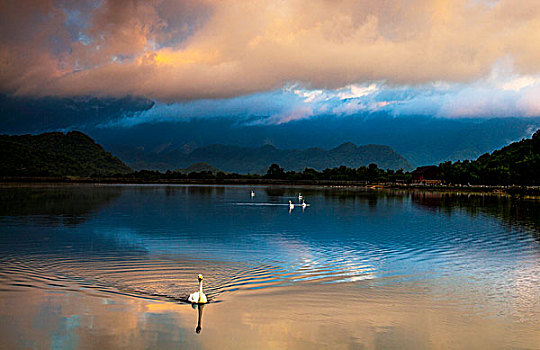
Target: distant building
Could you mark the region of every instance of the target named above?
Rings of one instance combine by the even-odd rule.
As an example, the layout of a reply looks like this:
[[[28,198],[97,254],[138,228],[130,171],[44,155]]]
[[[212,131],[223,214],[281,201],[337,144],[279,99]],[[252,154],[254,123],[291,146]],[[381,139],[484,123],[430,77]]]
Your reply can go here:
[[[417,184],[432,185],[438,185],[442,184],[442,180],[440,180],[440,172],[437,166],[432,165],[430,166],[423,166],[416,169],[411,173],[412,177],[412,182]]]

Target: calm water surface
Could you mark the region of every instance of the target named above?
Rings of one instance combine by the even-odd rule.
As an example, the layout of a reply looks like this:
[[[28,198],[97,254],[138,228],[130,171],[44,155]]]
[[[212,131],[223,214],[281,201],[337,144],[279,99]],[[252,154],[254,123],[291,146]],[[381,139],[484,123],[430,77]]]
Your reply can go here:
[[[84,185],[5,185],[0,187],[0,335],[3,340],[0,348],[409,348],[540,348],[540,202],[479,195],[289,187],[152,186]],[[183,302],[196,289],[198,272],[205,276],[205,291],[212,302],[199,309]],[[310,206],[289,211],[288,200],[298,203],[297,194],[301,192]]]

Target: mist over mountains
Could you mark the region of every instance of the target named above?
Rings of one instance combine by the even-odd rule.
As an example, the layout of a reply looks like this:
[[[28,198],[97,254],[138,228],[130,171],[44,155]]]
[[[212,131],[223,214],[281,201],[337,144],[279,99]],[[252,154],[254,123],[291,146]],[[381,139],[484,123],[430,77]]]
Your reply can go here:
[[[14,134],[58,131],[81,130],[107,149],[132,165],[139,161],[167,158],[176,153],[184,157],[198,148],[219,144],[230,146],[257,148],[267,145],[283,150],[307,150],[311,148],[333,149],[346,142],[362,145],[376,144],[388,146],[403,156],[414,166],[439,163],[447,160],[474,159],[481,155],[531,135],[540,125],[540,118],[478,118],[450,119],[421,116],[394,116],[384,113],[363,113],[345,117],[325,115],[279,124],[264,123],[266,116],[252,116],[226,117],[218,115],[201,118],[180,118],[176,120],[151,119],[144,123],[144,112],[152,109],[154,104],[151,100],[133,97],[117,98],[61,98],[57,97],[37,98],[10,97],[0,94],[0,133]],[[138,123],[132,125],[116,122],[138,118]]]

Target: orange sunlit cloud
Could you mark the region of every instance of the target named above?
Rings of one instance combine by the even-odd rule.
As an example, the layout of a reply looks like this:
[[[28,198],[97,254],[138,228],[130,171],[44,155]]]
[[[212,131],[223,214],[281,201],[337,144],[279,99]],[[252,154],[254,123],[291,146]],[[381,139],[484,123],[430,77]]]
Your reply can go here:
[[[278,88],[296,82],[310,89],[336,89],[350,84],[380,81],[398,85],[412,85],[433,82],[470,82],[487,76],[498,61],[510,59],[517,74],[533,75],[540,74],[540,6],[528,0],[428,0],[308,1],[294,0],[277,2],[268,0],[238,1],[229,0],[192,2],[188,1],[131,1],[119,0],[80,4],[47,0],[26,0],[0,3],[0,87],[3,92],[27,95],[139,95],[165,101],[229,97]]]

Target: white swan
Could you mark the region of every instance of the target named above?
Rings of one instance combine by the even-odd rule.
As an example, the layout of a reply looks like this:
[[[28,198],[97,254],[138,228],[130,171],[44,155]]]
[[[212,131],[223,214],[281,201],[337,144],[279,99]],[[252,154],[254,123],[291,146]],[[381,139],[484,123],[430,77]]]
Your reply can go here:
[[[255,197],[255,193],[252,189],[251,191],[251,196],[252,198]]]
[[[199,291],[197,292],[191,293],[188,299],[189,302],[199,304],[203,304],[207,303],[207,298],[205,294],[203,292],[203,277],[200,273],[198,276],[199,286]]]
[[[309,205],[306,203],[305,202],[302,198],[302,208],[304,209]]]
[[[294,209],[294,205],[289,199],[289,210],[290,210]]]
[[[299,201],[303,199],[303,195],[302,197],[301,193],[298,194],[298,199]]]

